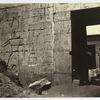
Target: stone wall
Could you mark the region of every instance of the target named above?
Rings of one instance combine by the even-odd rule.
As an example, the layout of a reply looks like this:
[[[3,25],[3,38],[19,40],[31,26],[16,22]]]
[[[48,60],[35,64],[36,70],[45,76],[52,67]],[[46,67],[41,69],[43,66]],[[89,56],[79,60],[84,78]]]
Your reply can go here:
[[[71,61],[71,55],[69,53],[71,50],[71,11],[74,10],[89,8],[100,6],[100,4],[80,4],[82,3],[78,4],[72,4],[66,3],[68,4],[54,4],[54,13],[53,11],[54,19],[54,37],[55,35],[54,40],[54,60],[55,66],[54,79],[54,83],[57,84],[62,84],[70,82],[71,84],[71,70],[72,66]]]
[[[71,55],[70,57],[69,53],[71,50],[71,24],[70,11],[73,10],[86,8],[98,6],[97,4],[46,4],[25,4],[27,5],[22,5],[15,7],[6,8],[0,9],[0,45],[1,43],[0,50],[0,57],[5,60],[8,64],[10,67],[13,63],[14,64],[18,67],[15,68],[16,72],[19,72],[21,82],[25,85],[29,84],[31,82],[43,77],[47,77],[50,80],[55,84],[63,84],[70,81],[71,79]]]
[[[34,81],[39,78],[38,76],[38,75],[41,76],[40,78],[46,76],[50,78],[48,79],[51,79],[51,75],[53,71],[53,44],[52,40],[53,40],[52,23],[52,6],[49,4],[37,4],[33,5],[29,4],[31,5],[27,5],[16,7],[4,9],[1,9],[0,12],[1,16],[0,17],[0,34],[1,50],[0,54],[1,58],[5,60],[8,64],[10,66],[13,64],[17,66],[15,69],[20,73],[20,78],[22,82],[24,85],[28,84],[33,81]]]

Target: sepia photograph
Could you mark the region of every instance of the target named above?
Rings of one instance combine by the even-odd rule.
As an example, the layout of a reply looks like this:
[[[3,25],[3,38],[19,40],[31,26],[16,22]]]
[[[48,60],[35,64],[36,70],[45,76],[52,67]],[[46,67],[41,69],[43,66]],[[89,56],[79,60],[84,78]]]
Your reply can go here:
[[[100,97],[100,38],[100,3],[10,3],[2,4],[1,2],[0,7],[0,97],[3,98],[50,98],[85,97]]]

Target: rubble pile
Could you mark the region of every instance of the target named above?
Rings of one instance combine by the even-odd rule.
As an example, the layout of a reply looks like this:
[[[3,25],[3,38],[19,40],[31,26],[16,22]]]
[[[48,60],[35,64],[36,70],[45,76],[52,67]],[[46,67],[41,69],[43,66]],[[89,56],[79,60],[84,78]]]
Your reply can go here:
[[[13,82],[5,75],[1,73],[0,74],[0,97],[18,97],[19,94],[20,96],[20,93],[24,90],[22,88],[18,86]]]
[[[40,95],[42,94],[42,91],[45,91],[51,88],[51,82],[49,81],[45,78],[41,79],[30,84],[29,87],[30,88],[36,90],[34,91]]]
[[[34,82],[29,85],[28,90],[26,90],[24,89],[22,84],[21,83],[19,79],[19,74],[14,71],[11,66],[9,67],[6,63],[6,62],[1,59],[0,60],[0,97],[26,97],[31,93],[30,89],[35,90],[36,93],[40,95],[41,93],[42,95],[42,91],[44,91],[48,90],[51,86],[51,82],[49,81],[45,78],[38,80]]]

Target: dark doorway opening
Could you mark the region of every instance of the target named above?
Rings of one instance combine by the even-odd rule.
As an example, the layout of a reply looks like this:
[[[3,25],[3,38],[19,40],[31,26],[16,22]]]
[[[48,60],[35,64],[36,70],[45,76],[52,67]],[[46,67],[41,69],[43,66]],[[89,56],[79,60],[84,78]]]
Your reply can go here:
[[[89,69],[95,69],[96,67],[96,55],[95,52],[96,54],[95,49],[96,51],[95,45],[87,45],[87,65]]]
[[[79,10],[71,11],[71,17],[72,33],[72,80],[75,79],[79,79],[81,85],[82,84],[88,83],[89,79],[88,71],[90,67],[91,66],[93,66],[91,65],[95,66],[95,62],[94,58],[95,52],[94,48],[96,47],[92,46],[88,46],[87,44],[87,41],[86,26],[91,25],[95,25],[100,24],[100,7],[96,7],[98,8],[92,8]],[[91,59],[89,61],[90,56],[88,54],[88,49],[92,54],[93,52],[93,55]],[[90,66],[90,63],[93,59],[93,64],[92,62]]]

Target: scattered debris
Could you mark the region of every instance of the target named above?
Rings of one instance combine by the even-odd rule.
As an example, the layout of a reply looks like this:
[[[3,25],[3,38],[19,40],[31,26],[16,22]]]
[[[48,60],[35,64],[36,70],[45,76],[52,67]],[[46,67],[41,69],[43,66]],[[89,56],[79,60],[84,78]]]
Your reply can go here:
[[[0,58],[0,72],[2,73],[6,71],[8,66],[7,65],[5,61]]]
[[[8,69],[7,68],[7,72],[6,70],[3,74],[10,78],[11,82],[12,81],[17,85],[22,87],[22,85],[19,79],[19,75],[13,72],[12,70]]]
[[[22,88],[18,86],[13,82],[6,76],[4,74],[0,73],[0,97],[18,97],[18,95],[24,90]]]
[[[16,72],[12,69],[15,67],[18,67],[16,65],[8,66],[5,61],[0,58],[0,73],[2,73],[8,77],[14,82],[17,83],[15,84],[22,87],[22,85],[20,81],[19,82],[19,77],[18,73],[14,73]]]
[[[51,88],[51,82],[49,81],[45,78],[44,78],[42,79],[41,79],[30,84],[29,83],[29,88],[36,90],[36,93],[40,95],[42,94],[42,91],[47,90]]]

